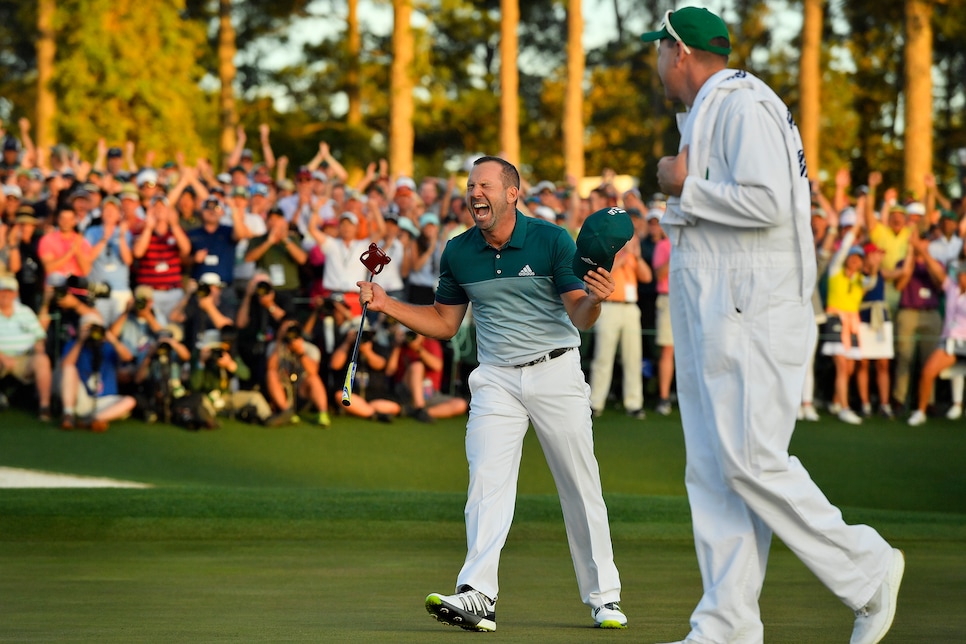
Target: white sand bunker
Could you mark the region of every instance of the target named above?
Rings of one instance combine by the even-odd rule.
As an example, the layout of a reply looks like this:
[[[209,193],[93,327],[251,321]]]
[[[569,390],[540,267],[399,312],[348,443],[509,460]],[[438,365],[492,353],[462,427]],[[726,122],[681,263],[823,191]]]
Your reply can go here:
[[[8,467],[0,467],[0,488],[147,488],[152,486],[143,483],[98,477],[81,476]]]

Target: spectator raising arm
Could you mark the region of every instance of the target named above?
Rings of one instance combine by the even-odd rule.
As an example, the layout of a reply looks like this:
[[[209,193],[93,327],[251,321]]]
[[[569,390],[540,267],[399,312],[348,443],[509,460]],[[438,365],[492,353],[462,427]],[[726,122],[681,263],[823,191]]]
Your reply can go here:
[[[343,183],[348,179],[348,174],[344,167],[332,156],[329,146],[326,142],[322,141],[319,145],[319,151],[307,165],[309,170],[315,170],[324,162],[326,166],[325,171],[330,181],[335,180]]]
[[[247,140],[247,136],[242,125],[236,127],[236,144],[226,160],[226,165],[228,168],[232,168],[240,164],[242,156]]]
[[[21,168],[28,169],[35,167],[37,160],[37,152],[33,141],[30,135],[31,125],[29,119],[22,117],[18,121],[24,153],[21,162]]]
[[[276,167],[276,159],[270,143],[270,128],[268,124],[262,123],[259,127],[260,140],[263,156],[265,166],[270,170]]]

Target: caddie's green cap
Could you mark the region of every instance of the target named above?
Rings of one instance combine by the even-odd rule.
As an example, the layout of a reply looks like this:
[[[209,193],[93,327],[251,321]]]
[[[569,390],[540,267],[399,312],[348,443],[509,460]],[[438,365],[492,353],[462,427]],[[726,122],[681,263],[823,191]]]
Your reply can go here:
[[[665,39],[673,39],[679,41],[690,47],[726,56],[731,52],[730,37],[727,27],[721,18],[705,8],[693,7],[687,7],[674,11],[667,11],[660,30],[641,34],[641,40],[647,42]],[[714,46],[711,41],[718,37],[726,39],[729,43],[728,47]]]
[[[634,225],[628,213],[619,206],[596,211],[585,220],[576,239],[576,250],[573,261],[573,271],[576,276],[582,279],[588,271],[600,267],[611,271],[615,255],[634,234]]]

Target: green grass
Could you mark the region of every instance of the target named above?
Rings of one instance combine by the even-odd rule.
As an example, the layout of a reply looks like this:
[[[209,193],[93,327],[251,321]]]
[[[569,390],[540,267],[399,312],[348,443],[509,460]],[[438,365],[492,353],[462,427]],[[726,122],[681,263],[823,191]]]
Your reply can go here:
[[[440,642],[472,635],[433,623],[421,605],[427,592],[451,590],[465,551],[462,511],[467,480],[462,419],[427,426],[403,420],[387,426],[339,418],[331,431],[302,426],[271,430],[228,423],[221,431],[196,433],[133,422],[116,424],[104,435],[56,430],[14,410],[0,416],[0,465],[136,480],[156,485],[149,489],[0,490],[0,642]],[[527,437],[516,517],[502,560],[498,632],[486,639],[541,642],[666,641],[682,637],[700,590],[683,482],[684,454],[678,416],[632,421],[613,411],[598,422],[595,437],[630,630],[604,633],[591,628],[589,611],[579,600],[553,483],[535,438]],[[966,472],[960,463],[966,448],[966,429],[962,424],[933,419],[921,429],[877,420],[856,428],[833,421],[799,426],[792,448],[848,521],[870,523],[907,554],[908,568],[891,642],[966,641],[962,602],[966,582]],[[843,642],[849,635],[852,616],[776,539],[761,602],[768,642]]]

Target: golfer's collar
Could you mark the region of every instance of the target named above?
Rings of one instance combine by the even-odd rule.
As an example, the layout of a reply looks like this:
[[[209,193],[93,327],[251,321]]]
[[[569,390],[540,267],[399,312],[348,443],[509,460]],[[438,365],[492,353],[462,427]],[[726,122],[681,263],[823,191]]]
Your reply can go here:
[[[509,240],[502,248],[522,248],[525,242],[526,236],[526,223],[527,218],[518,208],[516,211],[514,229]],[[480,230],[476,227],[478,243],[481,248],[492,248],[487,241]]]

